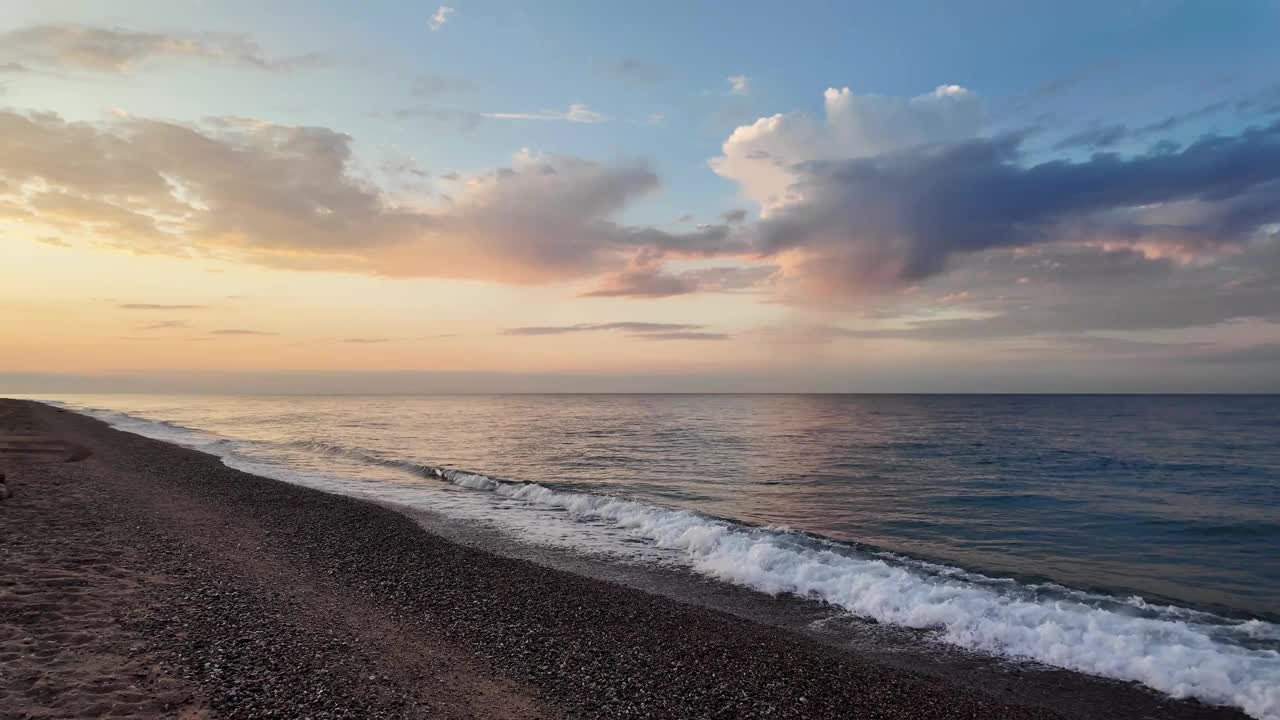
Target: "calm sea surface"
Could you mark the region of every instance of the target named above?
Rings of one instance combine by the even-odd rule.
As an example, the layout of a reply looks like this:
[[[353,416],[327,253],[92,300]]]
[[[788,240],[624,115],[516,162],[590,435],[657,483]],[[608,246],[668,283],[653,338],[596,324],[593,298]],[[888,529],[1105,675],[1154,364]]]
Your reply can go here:
[[[942,642],[1140,682],[1168,692],[1239,706],[1257,717],[1280,717],[1280,443],[1280,398],[1260,396],[853,396],[695,395],[391,396],[262,397],[104,395],[51,397],[127,429],[212,451],[232,466],[321,488],[427,509],[485,524],[514,538],[634,562],[662,562],[760,590],[805,595],[880,621],[936,630]],[[1196,669],[1211,662],[1213,677]]]

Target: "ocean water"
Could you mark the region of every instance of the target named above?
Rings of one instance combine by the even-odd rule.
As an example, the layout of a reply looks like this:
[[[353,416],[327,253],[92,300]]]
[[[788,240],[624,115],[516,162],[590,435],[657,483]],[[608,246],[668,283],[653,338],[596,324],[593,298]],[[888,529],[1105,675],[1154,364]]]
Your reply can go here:
[[[330,396],[317,397],[104,395],[47,397],[124,429],[217,453],[232,467],[318,488],[436,512],[485,526],[518,541],[585,553],[623,563],[659,563],[763,592],[801,595],[861,617],[928,631],[934,642],[1139,683],[1170,695],[1237,707],[1256,718],[1280,719],[1280,398],[1260,396],[850,396],[710,395]]]

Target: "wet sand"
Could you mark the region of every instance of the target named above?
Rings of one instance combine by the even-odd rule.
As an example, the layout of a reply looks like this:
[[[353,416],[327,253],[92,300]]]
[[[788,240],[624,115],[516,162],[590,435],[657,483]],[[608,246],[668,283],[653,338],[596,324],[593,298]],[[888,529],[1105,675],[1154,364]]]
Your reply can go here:
[[[940,677],[888,666],[781,628],[449,541],[388,508],[233,471],[212,456],[111,429],[96,420],[35,403],[0,400],[0,465],[14,494],[0,506],[0,717],[375,718],[1060,718],[1051,707],[1025,705]],[[1241,717],[1236,713],[1179,703],[1180,716]]]

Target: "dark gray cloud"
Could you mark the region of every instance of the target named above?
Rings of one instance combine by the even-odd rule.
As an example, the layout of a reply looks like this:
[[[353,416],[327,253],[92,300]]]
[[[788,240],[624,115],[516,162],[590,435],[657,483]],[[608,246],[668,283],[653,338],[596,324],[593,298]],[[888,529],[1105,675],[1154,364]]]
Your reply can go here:
[[[1188,111],[1171,114],[1160,120],[1143,125],[1134,126],[1127,123],[1113,123],[1099,124],[1070,135],[1053,146],[1059,150],[1077,147],[1096,149],[1105,149],[1121,143],[1152,140],[1185,125],[1212,116],[1233,113],[1238,116],[1260,119],[1280,112],[1280,83],[1260,88],[1256,88],[1233,99],[1225,99],[1206,104]]]
[[[1110,147],[1128,138],[1130,134],[1129,128],[1123,123],[1089,128],[1071,135],[1056,143],[1053,147],[1058,150],[1076,147],[1103,148]]]
[[[721,214],[721,217],[725,224],[734,224],[744,222],[748,216],[748,211],[743,209],[735,209]]]
[[[154,310],[158,311],[187,310],[203,309],[207,306],[202,305],[188,304],[169,304],[147,303],[123,303],[116,306],[122,309],[133,310]]]
[[[623,321],[606,323],[582,323],[570,325],[550,326],[530,326],[505,329],[500,334],[511,336],[539,336],[589,332],[618,331],[631,334],[675,333],[701,331],[706,326],[691,324],[659,323]]]
[[[1265,116],[1280,114],[1280,82],[1277,82],[1249,97],[1236,101],[1235,108],[1238,113]]]
[[[1059,150],[1080,147],[1099,149],[1109,148],[1126,141],[1140,141],[1169,132],[1184,124],[1216,114],[1233,107],[1242,108],[1244,100],[1236,103],[1224,100],[1209,104],[1188,112],[1171,115],[1159,121],[1132,128],[1124,123],[1096,126],[1071,135],[1055,144],[1054,148]]]
[[[217,61],[265,70],[289,70],[324,62],[324,57],[317,53],[287,57],[269,57],[255,41],[243,35],[216,33],[192,34],[167,34],[73,24],[45,24],[20,28],[0,34],[0,56],[9,58],[8,66],[36,65],[56,69],[74,69],[116,73],[125,72],[147,61],[162,57],[191,58]]]
[[[1016,133],[839,162],[814,162],[797,166],[796,192],[801,199],[757,224],[759,251],[766,256],[792,251],[803,252],[803,259],[789,267],[817,294],[850,295],[940,274],[954,255],[996,248],[1017,248],[1057,242],[1100,242],[1157,245],[1174,252],[1214,252],[1244,244],[1269,223],[1280,221],[1280,127],[1279,123],[1229,136],[1207,136],[1180,150],[1127,157],[1100,153],[1083,162],[1053,161],[1031,166],[1020,164],[1022,136]]]

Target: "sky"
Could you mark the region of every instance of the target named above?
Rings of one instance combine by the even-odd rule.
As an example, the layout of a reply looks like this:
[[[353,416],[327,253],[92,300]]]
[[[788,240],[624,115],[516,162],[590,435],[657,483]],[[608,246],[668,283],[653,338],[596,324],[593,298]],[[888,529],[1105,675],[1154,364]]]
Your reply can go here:
[[[0,392],[140,391],[279,392],[795,391],[800,392],[1280,392],[1280,43],[1280,1],[1210,1],[793,3],[404,2],[0,2]]]

